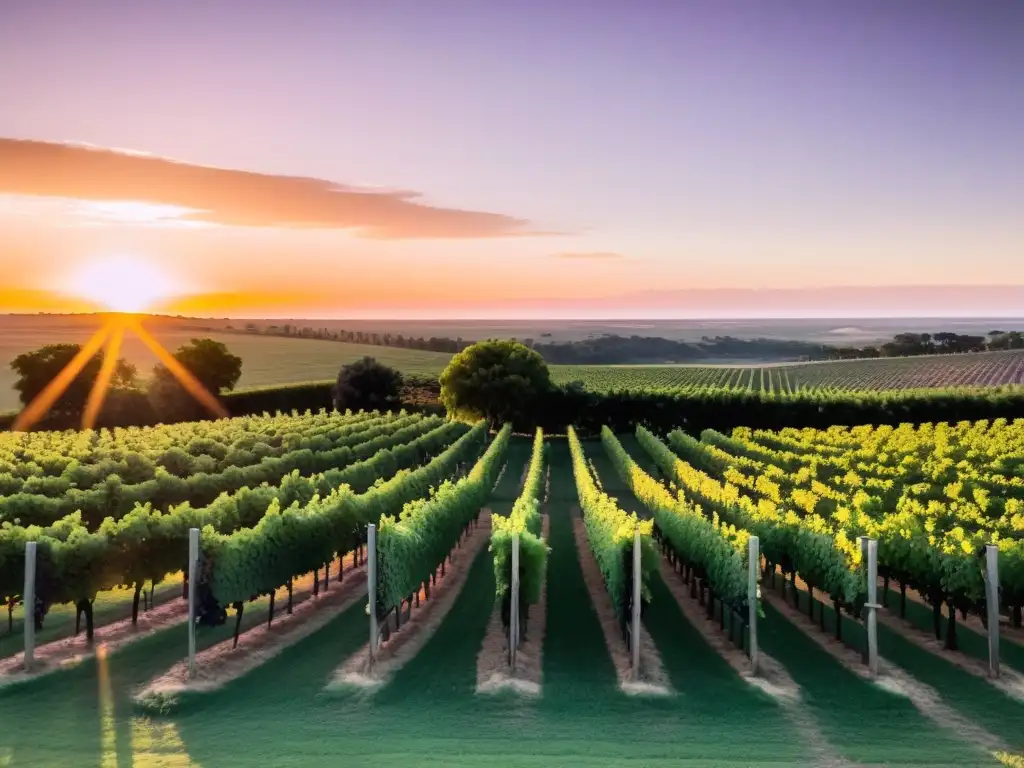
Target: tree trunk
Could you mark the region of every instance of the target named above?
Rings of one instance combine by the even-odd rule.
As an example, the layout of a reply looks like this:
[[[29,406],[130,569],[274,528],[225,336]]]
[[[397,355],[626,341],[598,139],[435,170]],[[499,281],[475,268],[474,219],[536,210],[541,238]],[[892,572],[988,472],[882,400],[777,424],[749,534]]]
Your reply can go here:
[[[936,640],[942,640],[941,631],[941,623],[942,603],[942,599],[933,599],[933,627]]]
[[[808,616],[813,622],[814,614],[814,605],[813,588],[808,584]]]
[[[418,589],[414,594],[415,606],[415,607],[419,607],[420,601],[420,594]]]
[[[319,595],[320,585],[319,568],[314,569],[314,578],[312,594],[315,597]]]
[[[9,598],[7,602],[8,614],[8,634],[13,633],[13,612],[16,602],[13,598]],[[28,621],[28,608],[25,612],[25,621]]]
[[[946,638],[945,647],[948,650],[954,651],[958,650],[956,630],[956,609],[953,601],[948,601],[949,621]]]
[[[838,600],[833,600],[833,606],[836,618],[835,639],[842,642],[842,621],[840,608],[840,604]]]
[[[289,578],[287,585],[288,591],[288,598],[287,607],[286,611],[288,615],[291,615],[293,611],[293,579]]]
[[[237,648],[241,623],[244,609],[244,604],[242,601],[238,601],[233,604],[236,611],[236,619],[233,636],[233,648]]]
[[[328,561],[325,566],[325,570],[323,587],[324,591],[328,591],[329,583],[329,578],[331,561]]]
[[[825,607],[824,596],[819,606],[819,625],[822,632],[826,631],[825,612]]]
[[[94,624],[93,605],[92,600],[84,600],[77,601],[76,609],[80,615],[84,614],[86,621],[86,640],[90,645],[94,639]]]
[[[901,598],[900,599],[900,618],[905,618],[906,608],[906,594],[907,588],[905,583],[901,582],[900,585]]]
[[[135,582],[134,589],[132,612],[132,624],[133,626],[137,625],[138,618],[140,597],[142,590],[142,582]]]
[[[445,559],[442,559],[441,564],[441,577],[443,578],[445,575]]]
[[[428,579],[423,583],[424,597],[425,601],[430,599],[430,580]]]
[[[268,620],[267,625],[269,629],[270,626],[274,616],[275,599],[276,593],[276,589],[270,593],[269,608]]]

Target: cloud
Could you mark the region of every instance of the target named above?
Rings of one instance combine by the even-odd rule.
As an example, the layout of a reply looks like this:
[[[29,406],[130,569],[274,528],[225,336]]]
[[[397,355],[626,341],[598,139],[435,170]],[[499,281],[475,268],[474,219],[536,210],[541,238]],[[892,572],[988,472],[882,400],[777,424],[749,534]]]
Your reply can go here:
[[[623,254],[612,252],[595,251],[593,252],[571,252],[561,252],[552,254],[552,258],[564,259],[587,260],[614,260],[626,258]]]
[[[140,153],[96,148],[87,145],[51,143],[27,140],[0,139],[0,193],[101,202],[135,202],[183,209],[179,220],[248,227],[318,228],[355,230],[362,237],[379,239],[516,237],[543,233],[531,231],[527,221],[501,214],[439,207],[424,202],[420,193],[404,190],[365,189],[314,178],[280,176],[192,164]]]

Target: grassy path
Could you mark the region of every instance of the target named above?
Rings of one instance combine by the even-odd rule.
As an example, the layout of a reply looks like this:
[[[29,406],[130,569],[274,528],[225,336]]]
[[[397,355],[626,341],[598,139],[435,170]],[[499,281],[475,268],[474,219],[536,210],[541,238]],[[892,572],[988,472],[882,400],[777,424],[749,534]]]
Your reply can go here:
[[[678,697],[660,704],[672,713],[678,734],[677,743],[682,754],[701,759],[744,762],[753,761],[760,765],[775,761],[806,762],[806,752],[796,739],[779,706],[766,695],[743,682],[732,668],[713,650],[684,615],[656,571],[651,581],[652,601],[643,621],[654,640]],[[616,497],[621,508],[648,516],[647,511],[618,476],[599,441],[584,443],[585,452],[597,471],[606,493]],[[634,439],[627,447],[640,450]]]
[[[898,666],[917,680],[933,688],[950,707],[995,735],[1003,739],[1017,751],[1024,750],[1024,704],[1006,695],[984,680],[921,648],[903,637],[899,633],[880,623],[878,627],[879,654],[886,660]],[[860,625],[844,614],[843,619],[844,631],[850,637],[849,629]],[[834,613],[831,606],[825,606],[826,624],[831,629],[834,625]],[[806,591],[799,590],[802,604],[806,605]]]
[[[1024,704],[1008,696],[985,681],[920,648],[882,624],[878,625],[878,641],[881,654],[885,659],[901,667],[918,680],[934,688],[946,703],[966,717],[1003,739],[1016,751],[1024,751]]]
[[[804,699],[829,740],[845,758],[864,764],[895,765],[985,765],[983,755],[959,741],[954,734],[944,733],[918,712],[908,700],[885,691],[855,675],[809,638],[805,633],[820,631],[814,627],[797,627],[770,605],[765,604],[765,620],[759,624],[760,646],[783,665],[803,690]]]
[[[981,634],[965,623],[958,621],[956,632],[959,651],[987,663],[988,659],[988,643],[987,636]],[[931,634],[933,630],[933,613],[932,608],[908,597],[906,601],[906,619],[915,626]],[[1001,662],[1024,674],[1024,645],[1015,639],[1005,638],[1005,632],[1000,644],[999,654]],[[891,588],[885,601],[891,614],[899,617],[900,592],[897,588]],[[944,607],[941,625],[941,637],[945,639],[948,626],[948,616]],[[883,591],[880,587],[878,595],[882,596]]]
[[[179,624],[129,646],[120,652],[104,658],[90,658],[73,669],[49,675],[26,684],[0,689],[0,757],[8,761],[3,766],[61,765],[72,761],[77,765],[131,765],[132,743],[144,738],[138,724],[149,720],[135,717],[131,697],[135,689],[155,674],[183,657],[187,650],[187,626]],[[231,635],[234,621],[230,619],[225,626],[201,629],[197,637],[197,648],[201,650]],[[267,598],[246,606],[242,628],[248,628],[266,620]]]

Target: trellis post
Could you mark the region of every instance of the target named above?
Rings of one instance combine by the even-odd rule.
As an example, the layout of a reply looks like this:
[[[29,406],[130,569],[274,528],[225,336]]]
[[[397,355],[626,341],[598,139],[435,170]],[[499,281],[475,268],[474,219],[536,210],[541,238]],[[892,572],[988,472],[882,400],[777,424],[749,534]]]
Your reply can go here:
[[[516,653],[519,641],[519,626],[520,572],[520,537],[518,533],[512,537],[511,581],[509,632],[510,666],[514,672],[516,661]]]
[[[749,633],[749,655],[754,675],[758,670],[757,608],[758,588],[758,578],[760,562],[759,549],[759,538],[751,535],[748,540],[748,611]]]
[[[878,540],[870,537],[867,541],[867,554],[868,598],[866,606],[868,610],[867,621],[868,665],[870,674],[875,677],[878,673],[877,610],[881,607],[877,602],[878,575],[877,570],[877,550]],[[837,611],[836,622],[841,621],[841,615]]]
[[[999,629],[1000,621],[999,606],[998,545],[990,544],[986,546],[986,580],[985,578],[989,661],[989,673],[991,677],[996,678],[1000,676],[999,642]]]
[[[189,581],[188,594],[188,616],[189,620],[188,639],[188,676],[190,680],[195,678],[196,670],[196,609],[200,532],[199,528],[190,528],[189,534],[188,577]]]
[[[377,648],[378,635],[377,608],[377,581],[376,530],[375,524],[369,524],[367,534],[367,573],[370,641],[369,646],[369,660],[371,667],[375,661]]]
[[[632,634],[632,662],[634,679],[639,679],[640,669],[640,622],[641,586],[641,535],[638,529],[634,537],[633,557]]]
[[[25,576],[23,592],[24,616],[24,666],[26,672],[30,672],[34,661],[35,633],[35,582],[37,551],[37,543],[29,540],[26,544],[25,553]]]

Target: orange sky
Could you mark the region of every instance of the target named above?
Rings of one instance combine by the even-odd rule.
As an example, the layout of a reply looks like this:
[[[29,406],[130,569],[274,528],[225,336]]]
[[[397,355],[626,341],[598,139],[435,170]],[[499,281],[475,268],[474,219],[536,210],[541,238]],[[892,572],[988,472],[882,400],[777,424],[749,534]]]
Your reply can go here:
[[[577,310],[587,316],[691,316],[694,312],[739,315],[760,311],[748,296],[727,296],[732,289],[806,289],[792,300],[793,315],[801,314],[823,286],[961,285],[958,305],[928,295],[888,293],[884,302],[871,296],[839,304],[853,313],[1014,313],[1024,307],[1014,296],[997,298],[978,286],[1024,284],[1024,258],[1010,258],[1021,246],[1005,229],[966,231],[948,222],[889,221],[883,232],[810,227],[798,231],[785,221],[759,223],[759,229],[698,227],[673,230],[655,226],[615,231],[594,227],[553,226],[506,214],[435,204],[424,194],[393,189],[359,188],[314,179],[255,173],[78,146],[0,139],[0,253],[3,261],[0,312],[89,311],[97,309],[75,277],[110,258],[142,264],[166,278],[166,297],[150,309],[170,313],[239,317],[482,316],[554,316]],[[965,251],[989,253],[987,269],[964,257]],[[686,291],[705,291],[696,302]],[[652,297],[650,291],[682,293]]]

